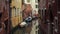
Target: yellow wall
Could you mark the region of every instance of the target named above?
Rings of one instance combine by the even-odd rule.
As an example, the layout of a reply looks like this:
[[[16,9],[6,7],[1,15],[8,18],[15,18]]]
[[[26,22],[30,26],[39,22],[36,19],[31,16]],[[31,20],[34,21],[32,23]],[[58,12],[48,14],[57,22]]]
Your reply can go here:
[[[22,4],[22,0],[12,0],[11,7],[15,6],[17,8],[21,8]]]
[[[12,8],[11,13],[11,18],[12,26],[14,27],[18,25],[18,23],[21,23],[22,21],[22,13],[20,13],[21,11],[22,6],[21,8],[22,4],[22,0],[12,0],[11,7]],[[15,11],[12,7],[15,6],[16,8],[16,13]],[[15,15],[16,14],[18,15]]]

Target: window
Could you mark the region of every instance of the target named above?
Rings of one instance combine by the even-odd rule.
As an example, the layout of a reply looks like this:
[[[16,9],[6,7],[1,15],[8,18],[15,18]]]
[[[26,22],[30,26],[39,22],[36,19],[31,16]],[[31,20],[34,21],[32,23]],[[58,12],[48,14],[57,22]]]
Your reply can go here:
[[[37,8],[38,8],[38,5],[34,6]]]
[[[1,32],[2,25],[0,22],[0,30]]]
[[[38,29],[38,26],[36,26],[36,29]]]
[[[28,4],[30,1],[31,0],[27,0]]]
[[[16,7],[14,6],[10,9],[12,10],[11,14],[12,16],[10,17],[15,17],[16,15]]]
[[[2,13],[0,13],[0,20],[2,16]]]
[[[36,31],[36,34],[38,34],[38,31]]]
[[[40,0],[37,1],[40,2]]]

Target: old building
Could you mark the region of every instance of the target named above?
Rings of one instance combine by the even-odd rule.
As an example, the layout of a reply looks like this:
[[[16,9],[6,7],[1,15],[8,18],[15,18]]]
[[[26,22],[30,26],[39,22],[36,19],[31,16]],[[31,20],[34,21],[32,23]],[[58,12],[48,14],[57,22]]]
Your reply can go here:
[[[57,2],[60,0],[48,0],[42,1],[44,0],[38,0],[40,1],[39,4],[39,10],[41,17],[40,27],[41,26],[40,28],[42,32],[45,32],[41,34],[59,34],[59,27],[58,22],[59,24],[59,20],[58,17],[59,19],[59,15],[58,12],[59,14],[58,10],[60,10],[59,6],[60,4]],[[45,3],[44,4],[44,2],[45,2]],[[45,6],[45,7],[44,8],[44,6]],[[43,9],[43,10],[42,11],[42,9]]]
[[[0,34],[9,34],[10,32],[10,27],[9,16],[9,0],[0,0],[0,25],[1,23],[0,28]]]
[[[12,27],[16,27],[14,26],[18,25],[18,22],[19,24],[22,20],[22,0],[11,0],[11,5],[10,3],[11,7],[10,5],[11,11],[11,17]]]
[[[20,34],[22,31],[19,29],[18,24],[22,22],[23,18],[22,20],[22,0],[11,0],[10,6],[11,10],[10,14],[11,16],[10,17],[11,21],[10,19],[11,23],[11,34]],[[18,33],[18,31],[19,31],[19,32]]]
[[[58,34],[60,34],[60,24],[59,26],[60,22],[60,0],[57,0],[57,9],[58,21],[57,20],[58,24]]]

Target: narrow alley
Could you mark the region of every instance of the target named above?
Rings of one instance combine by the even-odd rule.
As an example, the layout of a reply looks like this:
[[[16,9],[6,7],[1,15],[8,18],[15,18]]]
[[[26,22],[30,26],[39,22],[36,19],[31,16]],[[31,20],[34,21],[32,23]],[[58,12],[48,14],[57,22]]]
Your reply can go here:
[[[60,0],[0,0],[0,34],[60,34]]]

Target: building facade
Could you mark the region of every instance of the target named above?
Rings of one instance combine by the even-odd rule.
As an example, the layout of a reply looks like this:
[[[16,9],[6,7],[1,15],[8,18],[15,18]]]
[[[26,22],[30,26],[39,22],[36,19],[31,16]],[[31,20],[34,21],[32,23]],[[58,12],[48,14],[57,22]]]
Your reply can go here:
[[[0,34],[10,34],[10,27],[9,16],[9,0],[0,0]]]
[[[58,12],[58,7],[59,7],[59,5],[58,2],[59,0],[45,0],[45,7],[46,9],[45,10],[44,9],[43,10],[40,9],[44,8],[43,4],[44,5],[44,3],[43,0],[39,0],[40,2],[39,2],[39,12],[41,12],[40,14],[41,14],[41,22],[40,22],[40,25],[41,26],[40,29],[43,33],[42,34],[59,34],[59,25],[58,24],[59,23],[59,19],[58,20],[59,16],[57,12]],[[42,5],[40,5],[42,3]],[[43,3],[42,2],[43,2]],[[41,6],[42,6],[42,7]]]
[[[21,23],[22,21],[22,0],[11,0],[11,7],[10,5],[11,9],[11,17],[12,27],[14,27],[18,25],[18,23]]]

